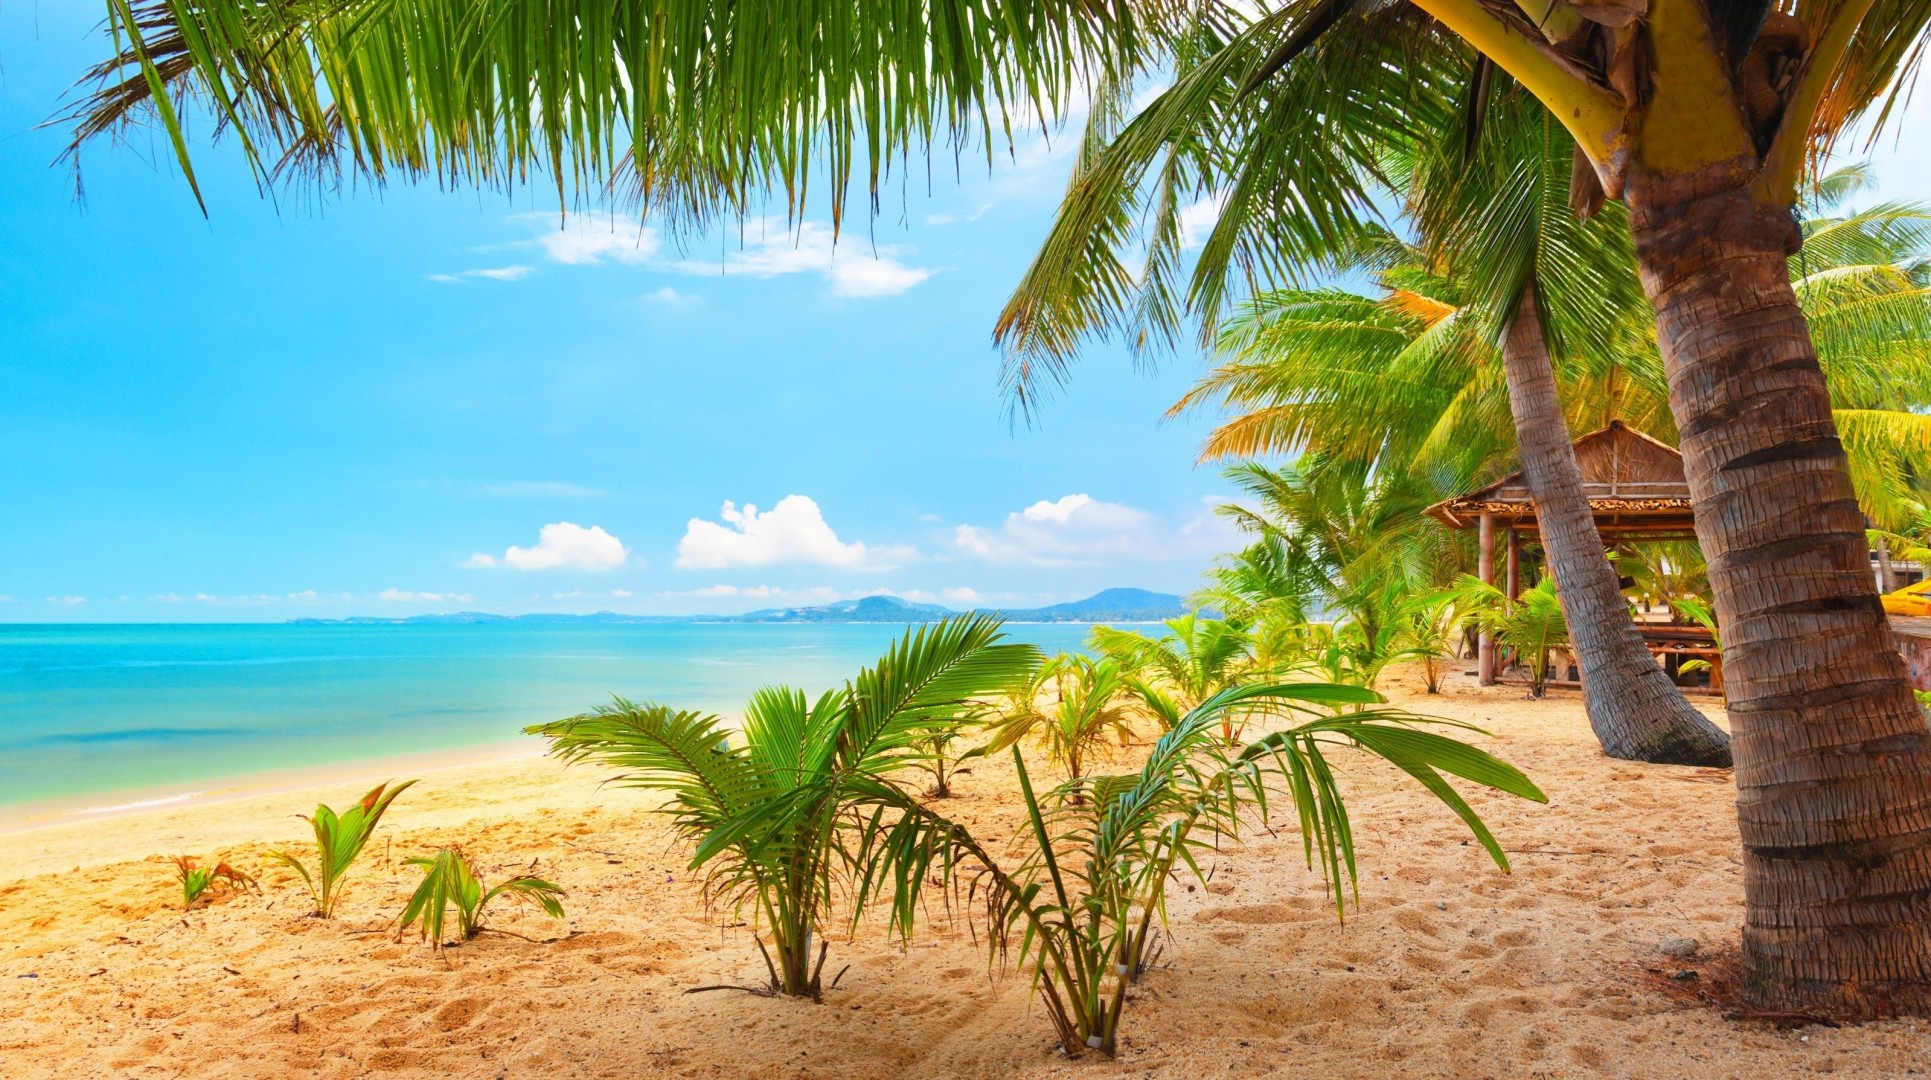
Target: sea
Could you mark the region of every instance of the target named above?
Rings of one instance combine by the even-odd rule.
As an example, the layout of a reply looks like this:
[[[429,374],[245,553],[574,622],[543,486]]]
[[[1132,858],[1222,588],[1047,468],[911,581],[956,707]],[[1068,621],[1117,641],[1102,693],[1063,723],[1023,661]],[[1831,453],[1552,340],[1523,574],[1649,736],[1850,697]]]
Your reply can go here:
[[[574,716],[619,696],[736,716],[755,688],[784,683],[813,692],[838,685],[880,656],[906,628],[878,623],[689,623],[575,624],[500,622],[474,624],[0,625],[0,821],[21,820],[56,808],[95,813],[186,798],[259,774],[516,743],[524,726]],[[1090,627],[1077,624],[1008,624],[1007,635],[1053,652],[1080,649]]]

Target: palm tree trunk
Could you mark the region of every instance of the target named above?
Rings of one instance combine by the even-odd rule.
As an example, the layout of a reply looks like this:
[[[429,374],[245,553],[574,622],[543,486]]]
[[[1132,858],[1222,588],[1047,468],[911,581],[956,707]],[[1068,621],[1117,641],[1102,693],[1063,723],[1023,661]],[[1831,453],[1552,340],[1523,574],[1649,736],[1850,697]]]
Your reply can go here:
[[[1612,757],[1666,764],[1725,766],[1732,764],[1728,736],[1690,704],[1650,654],[1631,618],[1592,515],[1557,392],[1533,285],[1523,292],[1504,343],[1505,373],[1525,476],[1534,500],[1543,546],[1559,587],[1558,595],[1581,671],[1586,712],[1605,753]]]
[[[1713,171],[1696,176],[1632,182],[1627,194],[1645,288],[1652,299],[1702,545],[1723,633],[1726,687],[1733,724],[1745,888],[1744,983],[1751,1002],[1771,1009],[1820,1009],[1864,1016],[1931,1009],[1931,731],[1911,691],[1870,574],[1866,536],[1809,332],[1789,282],[1787,257],[1801,239],[1787,214],[1760,205]]]

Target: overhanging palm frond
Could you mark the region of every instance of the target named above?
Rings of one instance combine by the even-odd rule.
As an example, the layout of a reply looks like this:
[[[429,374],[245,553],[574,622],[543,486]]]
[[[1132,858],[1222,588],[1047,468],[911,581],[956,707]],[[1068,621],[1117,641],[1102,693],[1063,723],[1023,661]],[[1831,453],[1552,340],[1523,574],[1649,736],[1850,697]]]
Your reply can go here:
[[[295,173],[330,182],[346,173],[378,182],[399,178],[506,188],[547,181],[563,202],[603,196],[626,171],[645,207],[671,217],[744,212],[768,190],[780,191],[793,214],[821,184],[835,225],[842,220],[851,178],[859,174],[875,208],[888,167],[917,148],[948,144],[960,153],[978,141],[988,159],[1016,127],[1053,124],[1077,106],[1083,86],[1157,56],[1182,19],[1170,6],[942,0],[917,4],[742,4],[713,0],[672,6],[595,0],[559,5],[549,0],[107,0],[114,54],[90,72],[90,88],[63,119],[74,127],[73,151],[154,115],[174,136],[177,160],[192,179],[194,170],[182,132],[190,107],[236,134],[263,179]]]

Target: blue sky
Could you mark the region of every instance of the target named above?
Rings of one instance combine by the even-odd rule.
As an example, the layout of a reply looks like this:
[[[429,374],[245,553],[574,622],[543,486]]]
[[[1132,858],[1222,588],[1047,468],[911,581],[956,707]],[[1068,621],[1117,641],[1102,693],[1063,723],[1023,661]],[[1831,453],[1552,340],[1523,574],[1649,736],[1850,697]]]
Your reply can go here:
[[[1204,424],[1160,421],[1198,363],[1183,357],[1149,378],[1119,350],[1095,348],[1034,428],[1008,426],[989,331],[999,306],[1041,238],[1069,167],[1067,154],[1034,142],[990,176],[969,161],[955,184],[949,160],[870,227],[859,219],[834,251],[822,216],[795,237],[759,223],[680,253],[626,222],[584,214],[563,230],[544,198],[402,187],[314,202],[261,200],[235,152],[197,147],[211,216],[204,220],[159,143],[95,148],[85,159],[86,202],[77,205],[58,130],[36,130],[98,46],[89,41],[96,7],[0,4],[0,366],[7,422],[0,426],[0,620],[249,620],[436,610],[726,612],[884,590],[950,604],[1056,602],[1122,584],[1185,592],[1230,537],[1207,505],[1225,486],[1191,462]]]
[[[58,129],[37,129],[90,58],[98,6],[0,4],[0,408],[0,621],[256,620],[453,610],[695,612],[802,604],[881,590],[954,605],[1051,603],[1121,584],[1184,592],[1233,536],[1210,511],[1226,485],[1192,460],[1205,420],[1161,421],[1199,366],[1188,356],[1139,374],[1121,350],[1095,346],[1034,427],[1008,426],[989,331],[999,306],[1042,237],[1071,162],[1063,147],[1032,140],[990,175],[969,160],[955,183],[950,159],[892,200],[876,223],[856,222],[834,251],[822,215],[794,235],[759,222],[681,252],[630,221],[580,214],[564,228],[544,197],[400,187],[325,200],[262,199],[234,151],[196,146],[210,217],[203,219],[159,142],[94,148],[85,161],[86,201],[77,204]],[[1878,156],[1894,197],[1931,194],[1931,158],[1922,142]]]

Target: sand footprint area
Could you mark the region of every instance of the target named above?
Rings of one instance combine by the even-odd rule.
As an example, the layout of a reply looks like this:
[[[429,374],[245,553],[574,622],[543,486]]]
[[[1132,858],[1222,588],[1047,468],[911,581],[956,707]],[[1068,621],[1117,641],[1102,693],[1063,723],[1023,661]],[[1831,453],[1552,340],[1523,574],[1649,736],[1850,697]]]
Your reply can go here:
[[[821,1004],[689,988],[763,980],[756,945],[728,911],[707,910],[675,836],[644,793],[599,785],[604,773],[533,758],[436,770],[395,804],[333,922],[308,919],[292,873],[266,867],[266,852],[304,839],[298,812],[360,794],[354,783],[0,834],[0,1077],[690,1076],[917,1077],[1302,1075],[1331,1077],[1902,1076],[1931,1072],[1931,1025],[1919,1020],[1791,1029],[1725,1018],[1721,997],[1743,908],[1729,773],[1615,762],[1600,756],[1575,696],[1525,702],[1518,689],[1455,680],[1441,697],[1422,696],[1411,673],[1396,671],[1385,686],[1400,705],[1488,728],[1487,747],[1521,767],[1550,794],[1549,805],[1472,795],[1515,863],[1512,874],[1493,868],[1454,816],[1394,770],[1353,754],[1337,755],[1361,854],[1360,900],[1341,923],[1290,826],[1217,853],[1209,881],[1175,886],[1159,963],[1134,988],[1118,1059],[1065,1059],[1025,978],[989,967],[983,934],[936,906],[917,939],[901,948],[873,921],[833,940],[826,973],[844,972]],[[489,935],[438,957],[382,931],[418,877],[402,858],[461,842],[490,878],[532,869],[568,890],[566,921],[504,908],[495,924],[531,939]],[[263,869],[264,896],[228,896],[184,915],[164,856],[180,851]],[[1010,765],[979,762],[946,807],[982,837],[1009,838],[1020,825]],[[1696,956],[1663,955],[1659,942],[1696,940]]]

